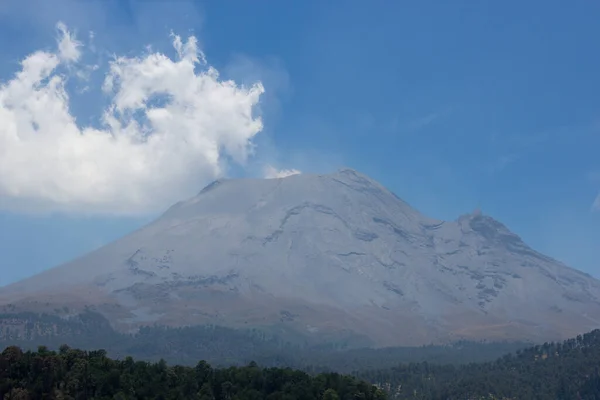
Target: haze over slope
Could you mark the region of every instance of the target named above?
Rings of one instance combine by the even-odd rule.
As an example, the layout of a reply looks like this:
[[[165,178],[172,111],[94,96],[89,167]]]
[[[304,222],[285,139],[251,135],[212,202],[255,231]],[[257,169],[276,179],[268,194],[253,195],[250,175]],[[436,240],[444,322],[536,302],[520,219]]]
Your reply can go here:
[[[342,335],[359,337],[374,345],[409,345],[462,339],[518,339],[545,340],[569,337],[600,326],[600,284],[596,280],[532,250],[502,224],[482,214],[465,215],[454,221],[439,221],[425,217],[375,181],[350,169],[327,175],[294,175],[286,178],[263,180],[248,179],[215,181],[196,196],[175,205],[154,222],[133,233],[86,256],[0,290],[0,304],[11,304],[10,309],[56,311],[66,306],[72,312],[88,304],[107,316],[119,329],[132,329],[139,325],[158,323],[178,326],[210,323],[231,326],[269,327],[309,335]]]

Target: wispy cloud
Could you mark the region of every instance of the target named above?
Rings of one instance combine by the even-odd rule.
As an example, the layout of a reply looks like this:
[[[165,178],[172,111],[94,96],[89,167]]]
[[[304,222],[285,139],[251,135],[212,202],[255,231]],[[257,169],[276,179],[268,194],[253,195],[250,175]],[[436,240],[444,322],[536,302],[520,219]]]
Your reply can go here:
[[[600,168],[599,170],[595,170],[591,171],[587,174],[587,178],[592,184],[596,185],[600,185]],[[594,200],[591,207],[591,210],[596,212],[600,211],[600,191],[599,193]]]
[[[267,165],[264,169],[264,178],[269,179],[284,178],[289,176],[296,175],[301,173],[302,172],[296,169],[278,169],[270,165]]]
[[[412,134],[420,131],[434,124],[444,118],[452,114],[453,108],[449,106],[444,108],[436,110],[413,119],[406,118],[400,115],[395,116],[383,124],[378,124],[372,114],[361,114],[357,116],[356,124],[364,129],[368,127],[371,131],[376,128],[388,132],[397,133]]]
[[[434,112],[433,112],[411,121],[407,125],[407,129],[410,131],[417,131],[427,127],[431,125],[442,118],[446,117],[452,113],[452,107],[446,107],[442,109]]]
[[[261,115],[267,116],[271,119],[277,117],[281,112],[283,107],[282,102],[288,99],[293,90],[290,77],[281,60],[274,56],[262,58],[257,58],[242,54],[234,54],[222,71],[225,78],[232,79],[242,85],[251,85],[255,82],[261,82],[266,91],[261,97],[261,101],[258,106]]]
[[[487,137],[488,144],[491,151],[490,160],[486,167],[489,174],[494,175],[502,172],[512,165],[517,162],[528,152],[548,139],[548,134],[500,134],[496,132],[492,132]]]
[[[445,114],[441,112],[435,112],[422,117],[417,119],[413,121],[408,124],[408,128],[412,130],[419,130],[430,125],[440,118]]]

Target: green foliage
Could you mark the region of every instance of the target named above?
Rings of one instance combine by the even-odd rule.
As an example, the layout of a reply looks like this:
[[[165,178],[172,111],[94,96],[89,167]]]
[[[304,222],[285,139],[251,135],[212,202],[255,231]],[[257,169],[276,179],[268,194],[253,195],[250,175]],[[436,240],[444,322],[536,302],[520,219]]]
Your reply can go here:
[[[40,343],[51,349],[57,349],[64,343],[83,349],[105,348],[111,357],[120,358],[130,356],[147,361],[157,361],[163,358],[173,364],[194,365],[198,359],[206,360],[215,366],[244,365],[253,360],[264,366],[291,367],[311,372],[333,371],[347,373],[358,370],[391,368],[399,363],[421,362],[458,364],[493,360],[502,355],[526,347],[525,343],[485,343],[461,342],[445,346],[401,347],[381,349],[350,349],[345,342],[325,343],[308,342],[300,339],[287,341],[258,329],[239,330],[216,326],[201,326],[178,328],[171,328],[156,326],[143,328],[135,335],[116,333],[103,316],[91,311],[67,318],[29,313],[0,314],[0,346],[16,345],[26,349],[35,349]]]
[[[560,343],[546,343],[520,351],[515,355],[509,354],[492,362],[455,366],[424,363],[403,364],[391,369],[358,372],[356,376],[374,383],[389,392],[391,398],[402,399],[437,399],[441,400],[466,399],[535,399],[543,400],[591,399],[600,399],[600,330],[596,330],[582,336]]]
[[[306,399],[384,399],[387,392],[394,399],[468,400],[547,399],[600,399],[600,329],[561,343],[546,343],[512,352],[518,344],[504,343],[490,344],[463,342],[448,346],[426,346],[418,348],[366,349],[346,349],[339,343],[318,346],[307,343],[288,343],[257,330],[243,331],[211,326],[182,328],[146,327],[134,336],[114,332],[102,317],[89,313],[70,320],[46,316],[9,317],[11,329],[0,327],[0,338],[4,343],[12,341],[25,344],[29,351],[16,346],[8,346],[0,355],[0,399],[176,399],[231,400],[254,399],[283,400]],[[106,344],[109,351],[91,350],[90,345]],[[355,378],[338,374],[341,371],[353,371]],[[500,352],[508,354],[493,361],[487,361]],[[169,366],[162,357],[170,362],[188,365]],[[82,343],[87,345],[85,350],[74,349]],[[208,361],[192,362],[193,356]],[[59,340],[67,340],[70,346],[60,344]],[[108,354],[119,357],[119,361],[109,358]],[[254,360],[269,368],[260,368]],[[328,369],[338,373],[321,373]]]
[[[202,360],[194,367],[170,366],[163,360],[154,363],[135,361],[130,357],[120,360],[107,358],[105,350],[83,351],[62,346],[59,352],[50,351],[42,346],[36,351],[23,352],[20,348],[12,346],[5,349],[0,356],[0,399],[98,399],[158,399],[231,400],[294,399],[317,400],[354,399],[377,400],[385,399],[384,393],[375,387],[356,378],[332,373],[313,376],[306,373],[288,368],[259,368],[255,362],[243,367],[231,367],[224,369],[215,369]]]

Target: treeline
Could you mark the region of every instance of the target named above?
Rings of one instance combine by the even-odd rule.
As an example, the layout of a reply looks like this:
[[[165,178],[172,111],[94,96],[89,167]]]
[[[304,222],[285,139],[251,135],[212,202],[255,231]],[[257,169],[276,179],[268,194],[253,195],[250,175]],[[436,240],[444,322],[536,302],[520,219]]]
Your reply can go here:
[[[522,350],[513,355],[509,354],[492,362],[456,366],[450,365],[441,366],[428,363],[414,363],[398,366],[391,369],[357,372],[356,376],[377,384],[391,394],[389,398],[402,399],[462,400],[467,399],[519,399],[562,400],[574,399],[589,400],[600,399],[600,329],[561,343],[547,343]]]
[[[26,349],[36,349],[39,344],[55,350],[63,343],[86,350],[102,348],[107,350],[108,355],[115,358],[130,356],[147,361],[157,361],[162,358],[171,364],[194,365],[199,360],[205,360],[218,367],[225,367],[233,365],[244,365],[252,361],[264,366],[280,367],[285,366],[312,372],[334,371],[344,373],[360,370],[389,368],[401,363],[414,363],[425,362],[443,364],[459,364],[493,360],[503,355],[528,346],[524,343],[489,343],[461,342],[445,346],[399,347],[382,349],[350,349],[348,343],[339,341],[325,344],[299,340],[284,340],[279,336],[255,329],[239,330],[216,326],[200,326],[179,328],[145,327],[135,334],[125,334],[114,331],[102,315],[89,311],[67,319],[51,315],[27,313],[0,315],[0,349],[13,344]]]
[[[86,399],[107,400],[144,399],[168,400],[172,399],[223,400],[299,400],[306,399],[379,400],[387,398],[385,393],[370,384],[352,377],[331,373],[312,376],[306,373],[288,368],[260,368],[254,362],[247,366],[216,369],[202,360],[194,367],[170,366],[163,360],[153,363],[137,361],[130,357],[118,361],[108,358],[105,351],[87,351],[72,349],[65,345],[57,353],[42,346],[36,351],[22,351],[18,346],[7,347],[0,356],[0,399],[12,400],[43,399]]]
[[[464,342],[449,346],[434,346],[373,350],[339,350],[337,346],[303,347],[299,344],[285,343],[260,331],[239,331],[217,327],[202,327],[171,329],[155,327],[142,329],[136,336],[121,335],[107,329],[102,320],[90,315],[96,330],[74,326],[65,328],[74,332],[73,341],[89,339],[92,343],[102,342],[111,344],[120,361],[109,358],[106,351],[75,350],[63,345],[55,352],[42,345],[37,351],[23,351],[20,347],[10,346],[0,355],[0,399],[173,399],[177,398],[196,399],[382,399],[385,391],[393,399],[451,400],[480,399],[600,400],[600,329],[561,343],[546,343],[511,352],[493,361],[456,363],[471,358],[491,356],[490,345]],[[30,340],[41,332],[56,332],[57,327],[31,323],[26,326],[13,324],[27,330]],[[209,354],[222,365],[236,364],[245,366],[214,368],[206,362],[189,362],[194,354]],[[189,366],[168,366],[159,355],[170,355],[173,359],[184,360]],[[241,362],[254,354],[259,356],[258,363],[269,368],[259,368],[256,363]],[[352,374],[354,378],[336,373],[357,366]],[[135,361],[127,353],[145,355],[146,361]],[[497,350],[509,350],[511,344],[497,344]],[[394,368],[377,367],[394,362]],[[58,340],[56,335],[38,336]],[[326,372],[330,367],[335,373]]]

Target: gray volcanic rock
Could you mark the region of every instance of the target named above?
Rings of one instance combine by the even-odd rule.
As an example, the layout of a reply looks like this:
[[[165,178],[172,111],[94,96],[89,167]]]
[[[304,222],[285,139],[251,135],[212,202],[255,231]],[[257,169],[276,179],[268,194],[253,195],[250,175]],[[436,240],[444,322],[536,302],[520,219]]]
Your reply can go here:
[[[52,311],[92,306],[107,316],[114,326],[124,330],[155,323],[177,326],[210,323],[236,327],[267,327],[297,334],[327,337],[354,336],[374,345],[410,345],[466,339],[551,340],[569,337],[600,326],[600,282],[531,249],[520,238],[494,219],[477,213],[462,216],[457,221],[439,221],[424,216],[376,182],[350,169],[327,175],[299,175],[269,180],[247,179],[215,181],[196,196],[173,206],[154,222],[129,235],[83,257],[0,290],[0,304],[11,304],[11,309]]]

